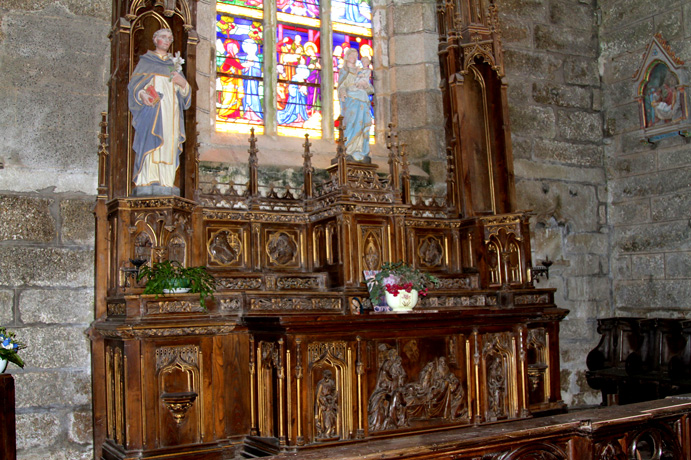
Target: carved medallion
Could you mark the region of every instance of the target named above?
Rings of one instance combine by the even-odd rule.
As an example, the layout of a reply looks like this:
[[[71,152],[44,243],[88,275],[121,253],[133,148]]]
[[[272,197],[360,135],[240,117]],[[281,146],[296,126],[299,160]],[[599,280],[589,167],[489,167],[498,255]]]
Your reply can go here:
[[[299,245],[295,238],[295,236],[283,231],[278,231],[270,234],[266,246],[266,254],[268,255],[270,263],[280,266],[296,265]]]
[[[222,229],[212,234],[207,245],[207,251],[210,262],[223,266],[235,264],[241,262],[242,250],[242,244],[239,235],[239,231],[232,231],[229,229]]]

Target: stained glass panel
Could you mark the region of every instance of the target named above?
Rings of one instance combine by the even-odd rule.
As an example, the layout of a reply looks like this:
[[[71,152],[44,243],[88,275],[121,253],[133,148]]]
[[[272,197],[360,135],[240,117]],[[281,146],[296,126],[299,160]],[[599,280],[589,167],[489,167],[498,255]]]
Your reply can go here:
[[[300,17],[319,18],[320,13],[319,10],[319,0],[277,0],[277,11],[291,15]]]
[[[216,55],[217,77],[216,81],[217,99],[216,103],[217,115],[217,130],[245,131],[241,125],[259,125],[263,124],[263,56],[262,23],[250,19],[233,17],[223,14],[217,14]],[[223,126],[224,123],[235,123],[241,126]]]
[[[279,24],[277,30],[277,72],[278,76],[277,95],[277,119],[279,127],[279,133],[294,135],[300,135],[305,132],[310,132],[310,136],[321,136],[321,71],[320,34],[318,30],[309,29]]]
[[[217,11],[231,12],[231,7],[250,8],[259,10],[263,10],[263,0],[217,0]]]
[[[332,0],[331,18],[334,31],[349,33],[356,33],[360,35],[371,36],[372,12],[372,4],[371,0]]]

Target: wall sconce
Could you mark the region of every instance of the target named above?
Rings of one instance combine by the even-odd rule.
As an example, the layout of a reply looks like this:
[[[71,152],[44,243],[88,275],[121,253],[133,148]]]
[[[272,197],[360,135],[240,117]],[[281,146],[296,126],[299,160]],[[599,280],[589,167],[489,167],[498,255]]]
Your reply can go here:
[[[131,287],[130,278],[136,283],[139,273],[141,266],[145,264],[148,261],[145,259],[128,259],[133,266],[134,267],[122,267],[121,270],[124,274],[124,276],[122,288]]]
[[[540,265],[535,266],[531,268],[531,278],[537,283],[539,283],[539,278],[544,276],[548,281],[549,277],[549,268],[553,263],[547,255],[544,261],[540,261]]]

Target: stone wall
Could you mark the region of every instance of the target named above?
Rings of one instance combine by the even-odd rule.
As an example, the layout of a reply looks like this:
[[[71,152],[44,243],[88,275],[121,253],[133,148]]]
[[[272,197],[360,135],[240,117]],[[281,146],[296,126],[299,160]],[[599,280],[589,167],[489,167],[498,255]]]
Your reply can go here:
[[[632,77],[641,64],[644,51],[655,33],[660,32],[678,58],[685,60],[687,68],[691,62],[691,2],[659,1],[655,2],[619,0],[602,13],[601,54],[600,65],[603,70],[603,90],[605,110],[605,156],[610,204],[613,306],[618,316],[662,316],[691,318],[691,147],[686,139],[679,137],[666,139],[657,145],[640,144],[638,109],[634,99],[636,87]]]
[[[606,211],[607,201],[606,177],[603,162],[603,131],[600,80],[598,65],[598,28],[594,2],[567,0],[498,0],[504,42],[517,194],[519,209],[530,209],[536,213],[531,220],[533,260],[534,265],[547,257],[554,262],[548,281],[540,281],[539,286],[557,287],[556,301],[559,306],[571,311],[562,323],[560,336],[563,398],[570,406],[583,406],[599,402],[599,396],[585,382],[585,354],[597,344],[595,319],[599,317],[611,315],[609,279],[609,230]]]
[[[106,89],[110,3],[106,0],[31,1],[10,0],[0,3],[0,162],[0,324],[13,330],[29,347],[21,353],[27,365],[23,370],[9,364],[16,384],[18,458],[24,460],[64,459],[71,460],[91,458],[91,394],[89,342],[84,332],[93,318],[93,209],[96,191],[97,139],[101,111],[106,110]]]

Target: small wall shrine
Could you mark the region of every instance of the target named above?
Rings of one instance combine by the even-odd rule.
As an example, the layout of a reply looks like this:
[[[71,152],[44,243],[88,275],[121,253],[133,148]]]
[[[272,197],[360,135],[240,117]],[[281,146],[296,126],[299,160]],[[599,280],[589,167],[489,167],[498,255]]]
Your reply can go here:
[[[667,137],[680,135],[686,137],[691,136],[691,122],[689,118],[688,97],[687,93],[688,81],[688,74],[683,61],[676,56],[659,32],[650,42],[643,57],[641,65],[634,75],[636,83],[636,100],[639,106],[640,126],[643,133],[643,142],[650,143],[655,143]]]
[[[412,193],[407,159],[393,129],[388,132],[389,169],[349,159],[343,137],[334,148],[332,164],[317,181],[308,137],[304,140],[302,190],[281,189],[259,182],[257,154],[262,144],[253,134],[248,138],[247,183],[199,184],[195,124],[195,107],[196,2],[184,0],[115,0],[112,36],[113,67],[108,111],[102,123],[96,250],[96,319],[91,327],[96,458],[110,459],[158,458],[215,459],[269,455],[463,427],[478,426],[561,411],[558,324],[568,312],[554,305],[554,289],[539,288],[531,255],[528,213],[516,211],[507,105],[496,9],[491,1],[438,4],[444,107],[447,123],[448,167],[446,200],[419,200]],[[437,276],[441,282],[409,314],[376,313],[370,303],[363,273],[400,260]],[[185,266],[207,266],[218,288],[204,308],[195,294],[145,295],[137,276],[140,264],[174,260]],[[175,102],[174,151],[137,133],[137,129],[157,130],[146,110],[157,110],[168,94]],[[148,75],[142,57],[148,49],[152,60],[175,58],[162,81]],[[172,176],[155,164],[168,153],[177,165]],[[152,185],[157,173],[168,178]]]

